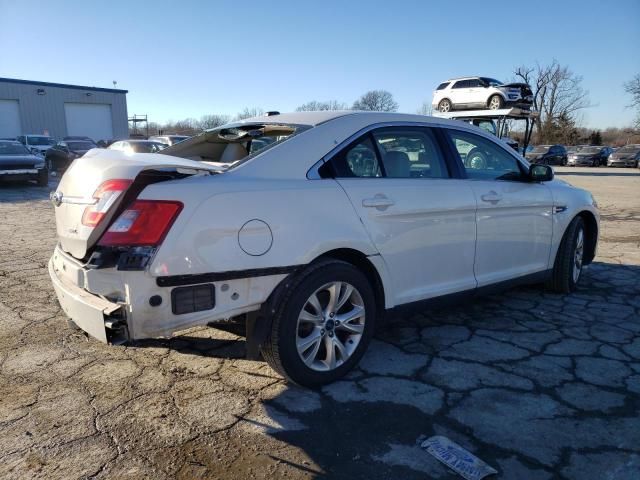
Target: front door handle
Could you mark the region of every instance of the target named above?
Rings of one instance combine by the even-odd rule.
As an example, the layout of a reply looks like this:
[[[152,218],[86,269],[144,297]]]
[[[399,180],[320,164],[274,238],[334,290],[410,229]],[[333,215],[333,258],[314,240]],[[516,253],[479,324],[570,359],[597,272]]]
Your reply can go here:
[[[394,205],[394,201],[387,197],[383,194],[377,194],[372,198],[366,198],[362,200],[362,206],[368,208],[375,208],[379,210],[384,210],[389,207]]]
[[[481,197],[482,201],[490,203],[495,205],[496,204],[502,200],[502,196],[496,192],[494,191],[490,191],[489,193],[481,195]]]

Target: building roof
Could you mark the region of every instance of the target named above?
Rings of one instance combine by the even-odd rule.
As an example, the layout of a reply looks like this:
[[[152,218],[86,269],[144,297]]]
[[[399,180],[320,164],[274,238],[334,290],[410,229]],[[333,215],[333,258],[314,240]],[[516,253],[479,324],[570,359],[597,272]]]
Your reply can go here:
[[[78,90],[93,91],[124,94],[128,93],[128,90],[115,89],[94,87],[75,85],[64,84],[18,79],[4,78],[0,77],[0,83],[7,83],[24,84],[38,86],[51,87],[73,89]]]

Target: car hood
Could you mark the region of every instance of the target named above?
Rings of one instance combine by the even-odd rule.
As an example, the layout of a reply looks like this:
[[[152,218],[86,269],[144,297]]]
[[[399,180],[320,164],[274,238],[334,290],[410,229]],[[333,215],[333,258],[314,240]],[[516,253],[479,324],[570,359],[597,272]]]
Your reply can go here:
[[[23,165],[32,167],[36,163],[42,163],[42,158],[38,156],[29,154],[24,154],[22,155],[18,154],[16,155],[0,155],[0,166],[5,165],[12,165],[19,166]]]

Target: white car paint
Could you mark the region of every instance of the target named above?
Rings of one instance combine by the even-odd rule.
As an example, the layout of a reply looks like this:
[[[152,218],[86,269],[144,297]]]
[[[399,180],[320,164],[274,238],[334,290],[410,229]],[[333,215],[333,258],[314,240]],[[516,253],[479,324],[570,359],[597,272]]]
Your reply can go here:
[[[433,92],[432,107],[434,111],[440,110],[440,102],[445,99],[451,101],[452,109],[471,108],[492,108],[489,104],[491,98],[497,96],[502,99],[503,105],[521,103],[531,103],[532,99],[530,95],[524,98],[519,84],[489,84],[485,82],[484,77],[462,77],[448,80],[442,84]],[[463,82],[472,82],[471,86],[463,86]],[[445,84],[444,88],[440,88]]]
[[[179,330],[259,309],[286,274],[276,270],[283,267],[302,268],[327,252],[344,249],[360,252],[373,265],[383,286],[385,308],[512,279],[550,269],[566,227],[579,212],[592,213],[597,223],[598,213],[590,194],[558,180],[542,183],[459,179],[397,178],[317,178],[316,169],[322,159],[338,151],[363,132],[379,126],[410,125],[461,130],[485,137],[527,168],[527,162],[493,136],[475,127],[444,119],[412,115],[369,112],[303,112],[244,120],[236,125],[303,125],[305,130],[231,168],[171,156],[179,153],[186,156],[215,137],[224,126],[164,150],[162,154],[132,154],[96,149],[71,164],[57,189],[65,200],[55,209],[59,243],[50,263],[50,272],[62,307],[71,317],[92,310],[91,329],[82,318],[76,323],[93,335],[96,320],[115,307],[124,310],[130,339],[167,336]],[[185,206],[144,270],[126,271],[111,267],[95,269],[87,265],[87,257],[115,214],[116,203],[99,228],[84,227],[79,221],[97,186],[107,179],[136,179],[141,173],[159,168],[183,172],[192,176],[147,185],[137,196],[138,200],[179,201]],[[158,286],[159,279],[175,276],[217,274],[239,272],[236,278],[215,282],[215,308],[181,315],[171,313],[171,286]],[[389,205],[364,206],[363,200],[391,198]],[[96,306],[85,300],[88,293],[108,303]],[[496,204],[480,199],[488,194],[501,197]],[[150,296],[161,296],[161,305],[150,306]],[[257,269],[272,269],[257,277],[248,273]],[[248,253],[246,245],[258,246],[258,251]]]

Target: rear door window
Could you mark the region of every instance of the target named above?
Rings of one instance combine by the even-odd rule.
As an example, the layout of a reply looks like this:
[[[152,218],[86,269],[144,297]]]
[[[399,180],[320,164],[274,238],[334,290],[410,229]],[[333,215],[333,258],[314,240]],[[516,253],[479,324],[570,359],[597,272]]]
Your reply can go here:
[[[376,150],[370,135],[366,135],[335,156],[331,161],[336,177],[341,178],[355,177],[366,178],[374,178],[383,176]]]

